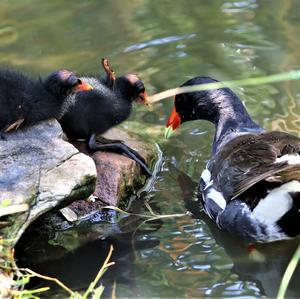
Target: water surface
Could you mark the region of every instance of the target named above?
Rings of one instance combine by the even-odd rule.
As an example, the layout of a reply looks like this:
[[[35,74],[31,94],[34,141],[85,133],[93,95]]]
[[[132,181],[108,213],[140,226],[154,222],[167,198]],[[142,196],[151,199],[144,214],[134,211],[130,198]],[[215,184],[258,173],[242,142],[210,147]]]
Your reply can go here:
[[[57,68],[69,68],[79,73],[93,74],[100,72],[100,59],[108,56],[116,73],[136,72],[142,77],[150,93],[161,91],[178,85],[195,75],[207,75],[222,80],[238,79],[282,72],[300,67],[300,20],[298,16],[300,3],[294,0],[236,1],[177,0],[153,1],[81,1],[33,1],[2,0],[0,4],[0,63],[21,69],[35,76],[43,75]],[[85,288],[94,276],[103,260],[111,243],[115,245],[114,258],[116,265],[107,271],[105,278],[106,292],[108,297],[115,281],[117,297],[178,298],[204,297],[249,298],[274,297],[288,261],[299,241],[283,242],[258,246],[252,252],[243,241],[219,232],[200,211],[197,215],[145,223],[133,234],[137,224],[130,219],[131,226],[114,227],[110,236],[104,237],[97,223],[90,225],[85,224],[77,230],[78,238],[88,233],[99,233],[99,238],[68,254],[60,243],[58,236],[54,236],[52,242],[42,242],[31,266],[40,272],[57,276],[75,289]],[[185,213],[188,209],[196,211],[193,194],[203,167],[209,158],[213,133],[213,126],[204,122],[186,123],[175,136],[166,142],[163,138],[163,127],[173,104],[170,98],[159,103],[150,111],[143,107],[137,107],[130,120],[123,126],[134,128],[141,122],[143,138],[157,142],[164,153],[163,164],[153,188],[130,205],[139,212],[146,212],[144,200],[159,214]],[[253,118],[268,129],[287,130],[297,135],[299,131],[300,86],[298,82],[285,82],[276,84],[235,89],[243,100]],[[290,287],[289,296],[295,297],[300,294],[300,287],[295,278]],[[65,232],[60,234],[71,249],[76,241],[71,233]],[[41,256],[49,256],[50,262],[45,261]]]

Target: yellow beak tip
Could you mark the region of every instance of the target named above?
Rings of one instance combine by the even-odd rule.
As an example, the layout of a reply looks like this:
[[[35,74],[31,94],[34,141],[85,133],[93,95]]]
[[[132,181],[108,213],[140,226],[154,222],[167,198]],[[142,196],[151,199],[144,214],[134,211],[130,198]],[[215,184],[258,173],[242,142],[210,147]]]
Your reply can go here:
[[[166,139],[170,138],[172,135],[174,131],[172,127],[173,126],[170,126],[165,129],[165,134],[164,134]]]
[[[93,90],[93,88],[90,84],[86,83],[86,90]]]

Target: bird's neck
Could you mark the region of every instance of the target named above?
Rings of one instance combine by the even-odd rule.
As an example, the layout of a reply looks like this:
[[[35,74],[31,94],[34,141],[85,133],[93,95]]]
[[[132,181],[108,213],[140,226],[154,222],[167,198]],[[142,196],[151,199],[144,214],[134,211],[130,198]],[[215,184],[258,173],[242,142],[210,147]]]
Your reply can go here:
[[[114,86],[114,90],[115,94],[125,102],[127,101],[132,103],[133,99],[134,91],[132,86],[123,76],[117,78]]]
[[[114,118],[115,124],[118,124],[122,122],[127,119],[130,115],[132,110],[133,102],[124,94],[124,90],[120,90],[116,89],[114,92],[114,95],[115,101],[113,101]]]
[[[237,96],[232,97],[232,95],[229,97],[223,97],[219,103],[217,107],[217,116],[213,121],[215,125],[216,130],[214,138],[213,146],[212,150],[213,154],[217,152],[224,144],[235,137],[239,134],[250,133],[259,133],[265,130],[254,122],[249,115],[244,106]]]

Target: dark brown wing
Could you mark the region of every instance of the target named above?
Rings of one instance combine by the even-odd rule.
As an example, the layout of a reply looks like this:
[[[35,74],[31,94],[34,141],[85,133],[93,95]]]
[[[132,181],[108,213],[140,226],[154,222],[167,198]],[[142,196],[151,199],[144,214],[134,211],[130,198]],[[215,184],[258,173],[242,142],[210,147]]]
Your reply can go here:
[[[218,190],[222,192],[227,201],[232,199],[238,196],[257,183],[262,180],[266,180],[270,182],[279,182],[288,181],[294,179],[300,179],[300,164],[290,165],[285,161],[275,163],[276,159],[286,154],[291,154],[300,152],[300,139],[287,133],[277,132],[268,132],[259,134],[248,134],[242,135],[227,143],[216,155],[211,161],[209,168],[212,174],[212,178]]]

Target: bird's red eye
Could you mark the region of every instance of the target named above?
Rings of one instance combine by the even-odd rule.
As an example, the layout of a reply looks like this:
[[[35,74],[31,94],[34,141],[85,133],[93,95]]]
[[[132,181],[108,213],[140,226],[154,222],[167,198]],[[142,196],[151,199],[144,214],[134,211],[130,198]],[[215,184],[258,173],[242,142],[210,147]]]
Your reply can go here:
[[[138,80],[135,84],[135,88],[138,94],[140,93],[144,93],[145,92],[145,88],[144,85],[141,80]]]

